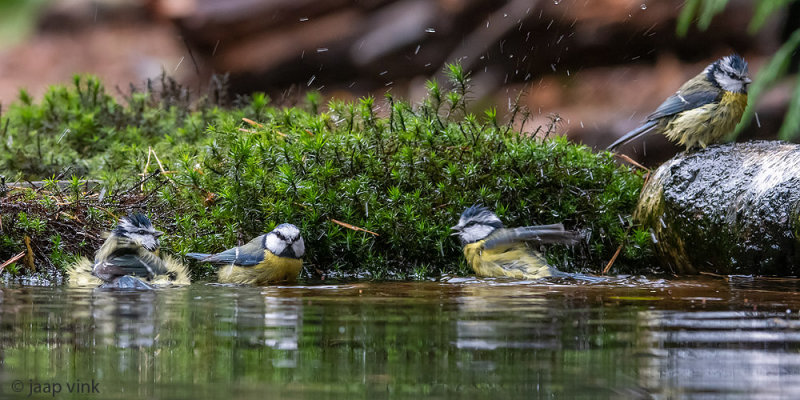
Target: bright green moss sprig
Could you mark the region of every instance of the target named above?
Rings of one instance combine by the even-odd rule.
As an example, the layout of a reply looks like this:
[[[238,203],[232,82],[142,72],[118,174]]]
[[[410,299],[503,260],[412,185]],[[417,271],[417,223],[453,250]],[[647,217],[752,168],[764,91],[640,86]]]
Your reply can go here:
[[[71,123],[77,135],[66,142],[67,153],[60,166],[87,165],[86,176],[106,180],[107,198],[140,179],[152,147],[170,173],[164,177],[144,183],[145,191],[156,191],[144,205],[153,212],[156,225],[167,231],[161,246],[179,255],[190,251],[215,252],[241,243],[286,221],[299,226],[307,244],[304,275],[321,276],[421,279],[446,273],[468,273],[458,243],[449,230],[466,207],[479,203],[495,209],[508,226],[559,223],[584,232],[585,242],[572,248],[553,246],[547,248],[548,258],[562,270],[600,271],[623,242],[627,244],[617,263],[618,270],[633,271],[652,257],[649,235],[626,229],[642,184],[641,175],[615,163],[610,153],[593,153],[588,147],[571,143],[562,137],[542,140],[498,122],[496,109],[477,116],[468,112],[468,76],[456,66],[451,68],[452,91],[429,82],[429,96],[416,107],[390,96],[380,100],[368,97],[356,102],[331,101],[324,107],[317,94],[310,95],[308,109],[271,107],[265,95],[256,94],[233,109],[206,108],[191,112],[176,106],[153,101],[148,93],[139,93],[123,107],[103,93],[88,92],[89,102],[81,100],[87,89],[55,89],[47,96],[67,99],[53,104],[55,119],[41,116],[50,103],[18,105],[8,115],[19,136],[24,114],[33,114],[26,124],[48,134],[42,150],[47,156],[56,151],[55,133]],[[93,112],[93,122],[74,122],[87,108]],[[32,154],[28,144],[20,148],[23,154]],[[193,265],[194,271],[207,271],[207,266]],[[124,124],[112,122],[124,117]]]

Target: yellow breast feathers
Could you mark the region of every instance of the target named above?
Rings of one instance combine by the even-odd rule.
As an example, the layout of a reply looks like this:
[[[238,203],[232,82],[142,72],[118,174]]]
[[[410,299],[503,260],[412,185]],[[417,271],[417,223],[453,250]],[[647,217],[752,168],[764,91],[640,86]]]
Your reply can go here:
[[[498,277],[502,276],[520,279],[536,279],[554,275],[553,270],[539,254],[524,243],[517,243],[501,248],[496,248],[489,250],[484,250],[485,239],[464,246],[464,253],[467,261],[478,276],[491,277]]]
[[[295,282],[302,267],[302,260],[294,258],[280,257],[267,250],[264,250],[264,260],[258,264],[253,266],[238,266],[231,264],[221,267],[218,273],[218,282],[223,283],[265,285],[278,282],[285,282],[290,283]]]
[[[671,120],[665,120],[666,124],[664,134],[671,140],[690,148],[698,145],[704,148],[709,144],[717,142],[732,132],[741,119],[747,104],[747,94],[743,93],[724,92],[719,103],[712,103],[690,110],[684,111]]]

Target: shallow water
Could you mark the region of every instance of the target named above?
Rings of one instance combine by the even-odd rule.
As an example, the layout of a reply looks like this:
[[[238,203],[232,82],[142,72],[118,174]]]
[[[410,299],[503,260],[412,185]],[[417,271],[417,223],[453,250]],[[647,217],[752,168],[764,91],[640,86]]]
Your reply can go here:
[[[800,280],[702,277],[688,280],[623,279],[595,284],[457,279],[440,282],[408,283],[355,283],[255,288],[197,284],[190,287],[149,292],[92,291],[55,287],[0,286],[0,398],[233,398],[265,400],[275,398],[533,398],[800,398]]]

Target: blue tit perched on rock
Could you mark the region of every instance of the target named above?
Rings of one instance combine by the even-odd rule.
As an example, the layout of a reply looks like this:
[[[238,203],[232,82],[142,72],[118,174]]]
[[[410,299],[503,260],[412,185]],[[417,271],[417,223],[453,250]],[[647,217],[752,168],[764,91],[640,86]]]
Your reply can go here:
[[[570,276],[548,265],[543,257],[529,246],[529,243],[552,243],[573,244],[579,241],[579,233],[571,231],[566,231],[562,224],[531,226],[516,228],[505,228],[500,219],[490,210],[481,206],[472,206],[463,212],[457,225],[451,228],[460,239],[467,262],[479,277],[511,277],[519,279],[536,279],[551,276]]]
[[[686,146],[687,150],[699,146],[703,148],[710,144],[716,143],[730,133],[740,121],[747,104],[747,88],[750,81],[747,62],[739,55],[734,54],[720,59],[707,66],[705,70],[682,85],[676,93],[668,98],[651,114],[647,118],[646,122],[637,128],[627,133],[606,148],[612,150],[626,143],[650,132],[658,132],[664,134],[670,141]]]
[[[97,252],[93,261],[83,257],[67,268],[67,274],[70,284],[76,286],[90,285],[129,288],[145,288],[150,286],[185,285],[190,283],[187,269],[183,264],[169,256],[161,257],[159,253],[159,244],[158,239],[163,233],[154,228],[149,218],[138,212],[122,218]]]
[[[305,253],[304,241],[298,228],[294,224],[285,223],[278,226],[269,233],[256,237],[244,245],[226,250],[216,254],[188,253],[187,256],[201,261],[223,266],[218,272],[218,282],[225,283],[263,285],[279,282],[295,282],[302,267],[302,258]]]

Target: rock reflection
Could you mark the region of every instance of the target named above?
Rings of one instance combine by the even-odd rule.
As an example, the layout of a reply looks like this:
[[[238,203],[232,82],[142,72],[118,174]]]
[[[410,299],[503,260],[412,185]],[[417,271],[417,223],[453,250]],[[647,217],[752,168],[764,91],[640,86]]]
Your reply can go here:
[[[647,329],[646,334],[642,335],[640,345],[651,350],[654,357],[644,357],[639,375],[642,385],[667,398],[703,395],[724,394],[728,397],[755,398],[800,398],[800,332],[796,318],[789,320],[787,314],[773,311],[758,312],[752,311],[698,311],[692,312],[655,310],[641,312],[641,326]]]

